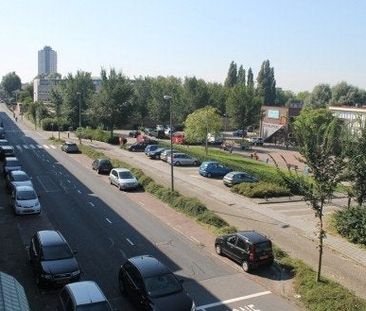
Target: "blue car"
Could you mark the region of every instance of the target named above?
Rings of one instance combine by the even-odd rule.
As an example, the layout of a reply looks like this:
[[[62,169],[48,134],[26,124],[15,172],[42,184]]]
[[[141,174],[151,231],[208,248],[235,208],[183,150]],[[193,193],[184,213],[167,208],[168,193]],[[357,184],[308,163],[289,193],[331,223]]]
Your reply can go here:
[[[155,150],[159,148],[159,146],[154,144],[149,144],[151,145],[147,145],[144,151],[147,156],[148,154],[148,153]]]
[[[222,165],[215,161],[207,161],[202,163],[199,169],[200,176],[201,175],[205,177],[222,177],[226,175],[228,173],[232,171],[233,170],[229,168]]]

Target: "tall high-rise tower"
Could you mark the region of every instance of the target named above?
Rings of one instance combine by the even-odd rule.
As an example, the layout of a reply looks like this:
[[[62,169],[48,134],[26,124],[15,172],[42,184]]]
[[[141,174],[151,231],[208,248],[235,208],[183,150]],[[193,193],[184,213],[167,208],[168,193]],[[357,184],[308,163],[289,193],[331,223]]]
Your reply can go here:
[[[51,73],[57,73],[57,55],[56,51],[52,50],[52,48],[48,46],[45,46],[42,50],[38,51],[38,75],[44,74],[47,75]]]

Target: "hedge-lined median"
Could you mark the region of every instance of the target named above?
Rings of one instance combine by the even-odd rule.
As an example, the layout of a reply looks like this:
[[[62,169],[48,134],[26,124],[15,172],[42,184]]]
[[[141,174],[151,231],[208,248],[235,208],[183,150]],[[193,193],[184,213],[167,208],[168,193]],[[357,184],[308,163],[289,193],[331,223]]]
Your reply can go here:
[[[110,132],[97,128],[98,129],[93,129],[88,127],[86,128],[77,128],[75,133],[78,138],[95,140],[105,142],[112,144],[119,144],[119,136],[117,135],[113,135],[112,138]]]
[[[268,198],[275,197],[290,196],[291,194],[289,189],[281,185],[261,181],[256,183],[244,183],[238,184],[232,187],[231,191],[247,197],[254,198]]]
[[[163,201],[173,208],[195,219],[200,223],[208,226],[215,234],[231,233],[236,231],[235,227],[231,226],[223,219],[211,211],[202,203],[198,199],[186,197],[176,191],[172,191],[164,186],[158,184],[150,177],[145,175],[141,169],[138,169],[128,164],[117,159],[110,159],[114,167],[124,167],[130,169],[144,189]],[[79,145],[79,148],[82,153],[93,159],[102,158],[107,158],[104,153],[96,150],[95,149],[85,145]]]

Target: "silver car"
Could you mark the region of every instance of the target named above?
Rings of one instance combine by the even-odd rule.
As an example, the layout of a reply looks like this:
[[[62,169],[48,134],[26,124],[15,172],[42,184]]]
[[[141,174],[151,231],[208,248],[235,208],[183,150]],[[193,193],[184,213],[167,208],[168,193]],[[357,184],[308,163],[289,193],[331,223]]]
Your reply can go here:
[[[6,187],[9,192],[11,192],[15,187],[20,186],[29,186],[33,187],[33,185],[30,177],[24,171],[18,170],[13,170],[15,171],[10,171],[8,175],[6,177]]]
[[[167,162],[168,157],[170,157],[171,151],[170,149],[167,149],[165,150],[161,153],[160,158],[162,161]],[[173,153],[178,153],[178,151],[173,149]]]
[[[199,160],[187,154],[183,153],[173,153],[173,165],[178,166],[197,166],[200,164]],[[166,162],[171,163],[171,158],[169,155]]]
[[[135,189],[139,187],[139,184],[136,178],[128,169],[122,168],[115,168],[113,169],[112,169],[109,176],[110,184],[116,185],[120,190],[122,190]]]
[[[3,168],[3,172],[4,178],[10,171],[17,170],[21,170],[22,168],[20,161],[15,157],[6,157],[4,163]]]
[[[11,197],[11,204],[14,209],[15,214],[19,215],[24,214],[39,214],[41,211],[41,206],[37,195],[33,187],[29,186],[18,186],[13,189]]]

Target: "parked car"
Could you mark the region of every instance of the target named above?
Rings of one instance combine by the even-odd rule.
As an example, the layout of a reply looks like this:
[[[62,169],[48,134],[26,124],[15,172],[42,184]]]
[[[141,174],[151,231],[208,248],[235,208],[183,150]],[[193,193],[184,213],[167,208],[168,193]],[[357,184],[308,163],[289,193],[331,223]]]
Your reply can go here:
[[[245,172],[240,172],[236,171],[234,172],[230,172],[224,176],[223,181],[223,183],[227,186],[231,186],[242,183],[251,183],[258,182],[257,178],[256,178]]]
[[[80,152],[78,146],[77,147],[76,143],[70,142],[66,142],[61,146],[61,150],[67,153],[78,153]]]
[[[4,146],[0,146],[0,160],[3,161],[7,157],[11,157],[15,156],[15,152],[13,147],[8,145],[2,145]]]
[[[136,152],[136,151],[141,152],[145,150],[145,149],[148,144],[147,142],[139,142],[135,143],[129,146],[128,149],[129,151]]]
[[[217,135],[209,133],[208,132],[207,139],[208,143],[214,145],[220,145],[222,144],[224,139],[223,134],[215,134]]]
[[[264,139],[261,137],[252,137],[247,140],[253,145],[260,145],[262,146],[264,142]]]
[[[15,170],[9,172],[6,177],[5,182],[6,189],[7,189],[9,193],[16,187],[19,186],[29,186],[33,187],[33,186],[32,182],[29,176],[23,171],[19,170]]]
[[[97,159],[92,162],[92,168],[94,171],[95,169],[98,174],[105,173],[109,174],[113,167],[112,163],[107,159]]]
[[[124,190],[135,189],[139,187],[139,183],[136,178],[128,169],[122,168],[116,168],[112,169],[109,176],[110,184],[115,185],[120,189],[118,190]]]
[[[5,129],[2,127],[0,127],[0,139],[4,139],[5,137]]]
[[[199,174],[205,177],[222,177],[226,175],[228,173],[232,171],[233,170],[229,168],[222,165],[215,161],[206,161],[201,164],[201,165],[199,169]]]
[[[29,214],[40,214],[41,210],[41,206],[37,195],[33,187],[34,186],[17,186],[13,188],[11,196],[11,205],[16,215]]]
[[[119,288],[122,294],[126,294],[136,306],[138,310],[150,311],[157,310],[192,311],[196,311],[195,303],[182,287],[181,283],[173,273],[162,263],[152,256],[146,255],[129,258],[120,268],[118,277],[119,283]]]
[[[58,310],[63,311],[80,311],[84,310],[97,311],[112,311],[110,304],[102,291],[95,281],[82,281],[65,285],[58,296]]]
[[[160,158],[161,160],[165,162],[167,162],[168,157],[170,157],[171,152],[170,148],[165,150],[161,153]],[[174,149],[173,150],[172,149],[173,153],[177,153],[178,151]]]
[[[138,130],[133,130],[129,132],[129,137],[131,137],[135,138],[140,135],[141,135],[141,132]]]
[[[3,173],[4,177],[11,171],[17,170],[21,170],[22,168],[19,160],[15,157],[6,157],[4,161],[3,168]]]
[[[197,166],[200,164],[199,160],[187,154],[183,153],[173,153],[173,165],[178,166]],[[170,163],[171,163],[171,158],[169,155],[167,158],[167,162]]]
[[[244,271],[247,272],[258,267],[272,265],[274,258],[272,247],[272,242],[265,236],[255,231],[241,231],[236,233],[218,237],[215,241],[215,245],[216,253],[220,255],[224,255],[237,262],[241,265]]]
[[[155,129],[152,128],[145,128],[144,131],[145,134],[150,136],[152,131]]]
[[[235,131],[233,131],[233,136],[236,137],[245,137],[247,135],[247,131],[245,130],[239,129]]]
[[[59,231],[47,230],[39,231],[32,237],[29,249],[30,261],[35,273],[36,282],[38,286],[43,286],[47,285],[56,286],[64,285],[71,282],[79,281],[80,277],[80,270],[79,265],[74,255],[75,253],[71,248],[63,236]]]
[[[0,139],[0,146],[2,146],[9,145],[9,144],[8,140],[4,139]]]
[[[148,157],[152,159],[160,159],[161,153],[166,150],[168,149],[166,148],[159,148],[152,151],[149,151],[147,154]]]
[[[150,144],[148,145],[147,145],[144,151],[146,155],[151,151],[153,151],[159,148],[159,146],[155,144]]]
[[[160,138],[165,138],[164,130],[163,130],[153,129],[155,130],[151,130],[148,135],[151,136],[152,136],[159,139]]]

